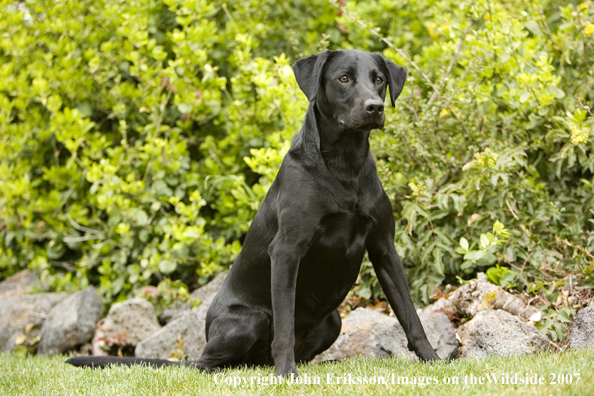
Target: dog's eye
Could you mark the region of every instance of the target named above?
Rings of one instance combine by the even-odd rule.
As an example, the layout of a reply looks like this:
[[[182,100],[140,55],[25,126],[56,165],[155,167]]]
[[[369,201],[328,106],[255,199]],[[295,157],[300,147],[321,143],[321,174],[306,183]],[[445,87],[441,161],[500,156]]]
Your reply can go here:
[[[346,75],[344,75],[339,78],[339,80],[340,82],[345,83],[349,82],[350,80],[348,76]]]
[[[376,82],[377,85],[381,85],[384,81],[381,77],[377,77]]]

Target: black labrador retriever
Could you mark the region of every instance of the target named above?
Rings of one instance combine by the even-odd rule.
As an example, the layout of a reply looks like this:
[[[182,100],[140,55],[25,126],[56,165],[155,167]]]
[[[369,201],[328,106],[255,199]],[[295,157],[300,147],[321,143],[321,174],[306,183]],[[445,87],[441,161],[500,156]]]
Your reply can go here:
[[[379,180],[369,147],[370,130],[384,127],[384,99],[388,88],[392,106],[405,85],[406,70],[380,55],[352,50],[328,51],[299,60],[293,66],[296,81],[310,101],[302,129],[295,137],[276,178],[251,224],[242,249],[207,313],[206,332],[208,341],[200,360],[182,363],[196,368],[209,369],[242,364],[259,365],[275,365],[277,375],[296,374],[296,362],[307,362],[331,346],[341,331],[341,320],[337,308],[356,281],[364,255],[367,251],[384,292],[407,336],[409,348],[425,361],[440,359],[428,341],[409,294],[405,272],[394,246],[395,225],[391,204]],[[181,364],[157,359],[102,357],[73,357],[67,362],[79,366],[103,366],[114,363],[124,364],[145,363],[158,366]]]

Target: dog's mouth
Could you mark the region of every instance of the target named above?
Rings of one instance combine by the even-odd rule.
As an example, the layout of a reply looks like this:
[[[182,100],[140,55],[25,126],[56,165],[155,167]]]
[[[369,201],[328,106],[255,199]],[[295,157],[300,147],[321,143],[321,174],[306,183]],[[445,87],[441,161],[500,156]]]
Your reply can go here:
[[[374,120],[369,120],[361,123],[353,124],[348,124],[340,119],[339,122],[340,126],[346,129],[354,130],[369,131],[373,129],[382,129],[385,123],[384,119],[378,119]]]

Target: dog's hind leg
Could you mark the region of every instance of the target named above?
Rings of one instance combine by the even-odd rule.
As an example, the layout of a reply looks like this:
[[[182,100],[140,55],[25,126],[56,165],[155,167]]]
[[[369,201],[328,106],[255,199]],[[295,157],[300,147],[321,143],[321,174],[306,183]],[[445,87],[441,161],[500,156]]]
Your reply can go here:
[[[210,325],[208,335],[208,341],[200,358],[193,362],[198,368],[213,369],[220,367],[241,364],[248,364],[263,365],[272,363],[270,355],[270,329],[271,323],[269,315],[262,311],[243,307],[238,310],[235,306],[233,311],[217,317]]]
[[[296,361],[299,363],[307,362],[311,360],[317,355],[329,348],[339,336],[341,329],[341,319],[338,310],[334,310],[313,330],[307,334],[303,340],[297,345],[295,352]]]

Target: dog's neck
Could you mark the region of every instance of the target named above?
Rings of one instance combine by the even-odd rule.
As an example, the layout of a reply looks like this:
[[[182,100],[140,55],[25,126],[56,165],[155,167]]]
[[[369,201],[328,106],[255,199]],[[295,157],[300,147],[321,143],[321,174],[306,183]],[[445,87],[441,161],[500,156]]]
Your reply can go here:
[[[352,130],[341,127],[337,120],[326,116],[316,109],[315,113],[320,141],[320,151],[326,165],[330,172],[338,179],[344,181],[355,181],[357,178],[369,154],[369,139],[370,131],[362,130]]]

